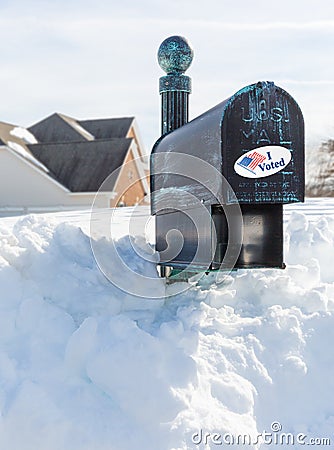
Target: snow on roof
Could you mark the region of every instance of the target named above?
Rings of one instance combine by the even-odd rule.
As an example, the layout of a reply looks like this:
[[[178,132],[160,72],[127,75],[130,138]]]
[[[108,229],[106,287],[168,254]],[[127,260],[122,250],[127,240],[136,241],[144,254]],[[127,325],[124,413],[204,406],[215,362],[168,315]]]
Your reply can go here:
[[[26,129],[22,127],[7,123],[3,122],[0,122],[0,138],[1,142],[11,150],[25,159],[32,163],[37,167],[43,170],[44,172],[49,173],[49,169],[42,163],[32,154],[28,148],[28,145],[37,144],[37,141],[33,134]]]
[[[31,133],[26,129],[22,127],[15,127],[9,132],[10,134],[11,135],[24,140],[27,144],[34,144],[38,143],[38,142],[32,133]]]
[[[17,143],[12,141],[7,141],[7,146],[12,150],[19,154],[21,156],[28,160],[43,170],[48,173],[49,169],[36,158],[26,149],[21,145]]]

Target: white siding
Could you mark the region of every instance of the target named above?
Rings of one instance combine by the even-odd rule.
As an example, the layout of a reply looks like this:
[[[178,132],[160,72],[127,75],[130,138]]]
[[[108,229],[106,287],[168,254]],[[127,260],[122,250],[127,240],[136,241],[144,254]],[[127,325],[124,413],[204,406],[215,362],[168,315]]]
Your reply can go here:
[[[6,213],[13,214],[25,212],[58,211],[66,209],[83,209],[90,208],[95,198],[95,193],[72,193],[51,178],[44,172],[20,156],[14,153],[5,147],[0,147],[0,214]],[[112,193],[99,194],[97,205],[103,207],[108,207]]]

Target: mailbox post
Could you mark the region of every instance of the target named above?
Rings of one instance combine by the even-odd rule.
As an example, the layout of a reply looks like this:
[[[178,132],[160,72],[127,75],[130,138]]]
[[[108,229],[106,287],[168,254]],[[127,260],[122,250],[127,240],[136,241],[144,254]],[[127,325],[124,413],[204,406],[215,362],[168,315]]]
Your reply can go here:
[[[161,267],[171,267],[175,269],[192,268],[196,271],[219,268],[225,254],[230,234],[227,218],[228,212],[237,201],[240,205],[243,223],[243,239],[235,268],[254,268],[259,267],[284,268],[283,255],[283,205],[291,203],[304,201],[304,123],[301,111],[295,100],[284,90],[272,82],[262,81],[245,87],[192,121],[181,120],[178,127],[162,127],[163,135],[154,146],[151,155],[151,213],[156,216],[156,249],[160,254]],[[187,173],[187,168],[177,167],[177,173],[173,174],[173,154],[193,157],[201,164],[207,164],[219,171],[230,188],[218,179],[216,188],[223,200],[219,202],[202,183],[181,174]],[[183,240],[183,244],[177,254],[167,252],[169,230],[176,230]],[[198,236],[207,243],[200,252],[196,251]],[[193,197],[200,201],[201,209],[194,204]],[[161,208],[161,196],[164,192],[164,207]],[[180,206],[179,196],[186,198]],[[164,163],[158,162],[158,155]]]
[[[161,95],[161,134],[163,135],[178,128],[188,122],[189,95],[191,92],[191,78],[183,74],[191,65],[193,57],[193,51],[188,41],[184,38],[180,36],[171,36],[163,41],[158,50],[158,61],[161,68],[165,71],[167,75],[160,78],[159,83],[159,92]]]

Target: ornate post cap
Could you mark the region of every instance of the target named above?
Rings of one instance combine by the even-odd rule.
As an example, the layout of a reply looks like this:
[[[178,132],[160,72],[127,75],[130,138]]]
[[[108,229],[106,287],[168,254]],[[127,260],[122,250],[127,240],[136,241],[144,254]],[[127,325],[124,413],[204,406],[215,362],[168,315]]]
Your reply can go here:
[[[161,44],[158,51],[158,60],[160,67],[168,74],[165,76],[160,78],[159,91],[160,93],[170,91],[183,91],[189,93],[191,92],[191,78],[183,74],[191,65],[193,58],[193,50],[187,39],[181,36],[172,36],[165,39]]]

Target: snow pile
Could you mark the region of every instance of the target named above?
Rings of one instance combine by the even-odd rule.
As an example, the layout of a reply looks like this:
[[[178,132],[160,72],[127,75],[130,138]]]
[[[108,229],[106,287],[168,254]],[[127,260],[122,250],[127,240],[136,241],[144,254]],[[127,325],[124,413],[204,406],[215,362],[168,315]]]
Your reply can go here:
[[[77,226],[59,222],[55,216],[28,216],[17,220],[12,227],[7,220],[1,220],[0,233],[0,449],[12,450],[174,450],[222,448],[221,439],[239,435],[255,436],[264,430],[271,432],[271,424],[281,425],[284,432],[304,433],[306,443],[313,437],[334,438],[334,355],[330,348],[334,338],[334,269],[331,263],[334,244],[334,220],[328,216],[309,221],[307,215],[292,211],[286,230],[286,270],[260,270],[232,272],[223,285],[212,286],[208,278],[174,296],[175,285],[169,286],[166,299],[158,300],[134,297],[112,285],[101,273],[93,257],[89,237]],[[155,264],[143,260],[134,250],[128,236],[121,236],[116,244],[120,254],[141,272],[155,273]],[[254,441],[250,446],[236,445],[230,448],[261,448]],[[149,295],[151,286],[148,282],[143,288]],[[106,253],[110,243],[103,242]]]

